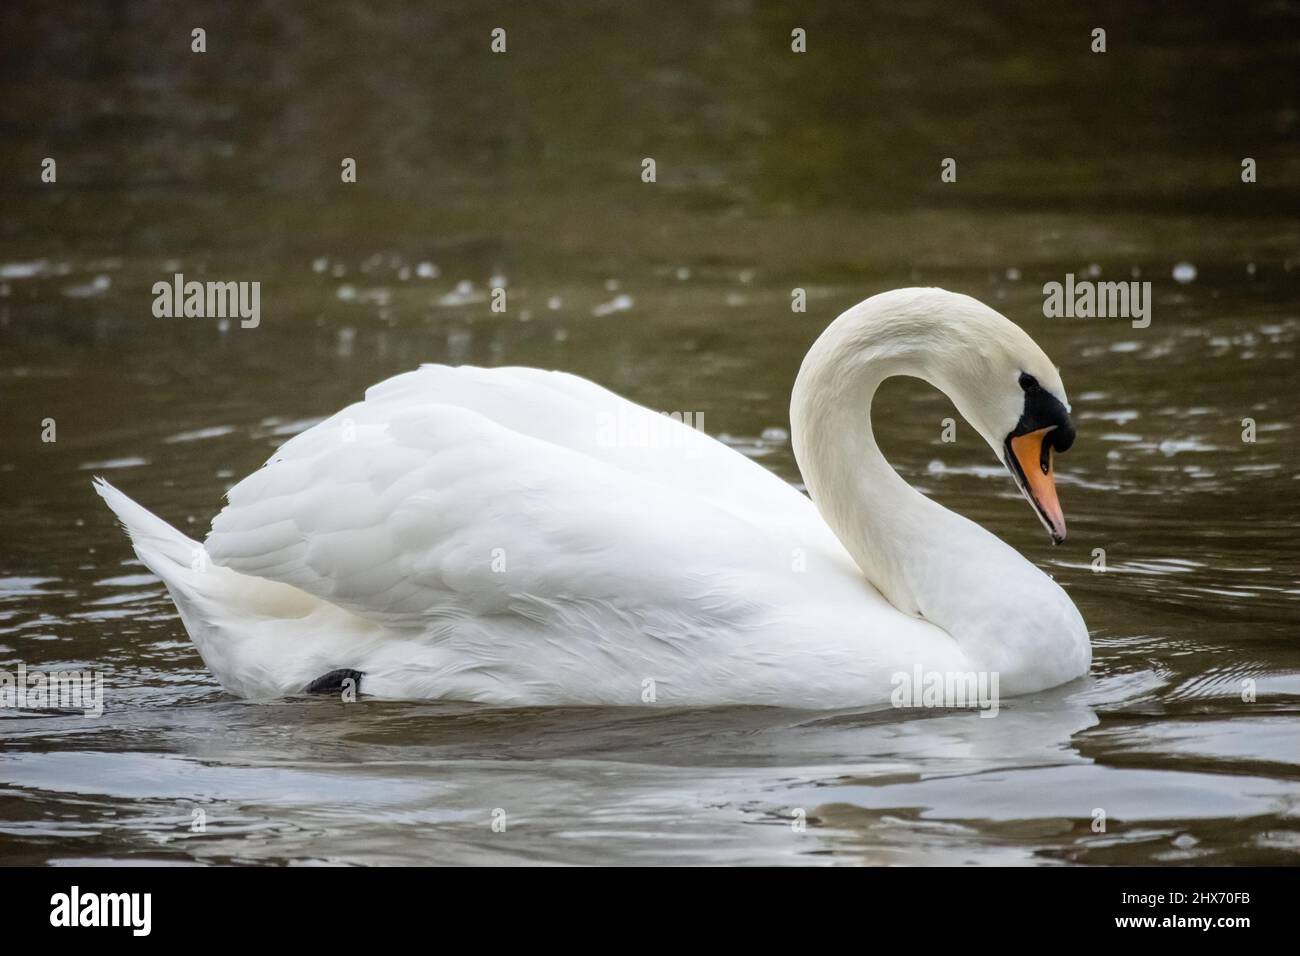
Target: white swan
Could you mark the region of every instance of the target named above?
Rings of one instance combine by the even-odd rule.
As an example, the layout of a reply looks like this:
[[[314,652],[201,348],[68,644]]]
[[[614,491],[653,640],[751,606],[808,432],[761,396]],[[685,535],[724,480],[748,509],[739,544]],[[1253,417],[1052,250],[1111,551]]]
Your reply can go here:
[[[138,557],[164,581],[200,654],[227,692],[266,699],[328,686],[342,673],[359,679],[361,693],[394,699],[441,698],[509,705],[595,704],[857,706],[888,702],[899,672],[996,672],[1002,694],[1026,694],[1085,674],[1092,654],[1085,624],[1063,589],[998,538],[912,489],[887,464],[873,440],[870,411],[874,390],[889,375],[917,376],[942,389],[1006,465],[1057,542],[1066,534],[1052,479],[1052,455],[1074,439],[1064,389],[1055,367],[1022,329],[974,299],[936,289],[905,289],[874,296],[843,313],[811,347],[795,383],[791,407],[791,441],[812,500],[718,441],[569,374],[521,368],[423,367],[369,388],[366,398],[285,443],[262,468],[233,487],[204,544],[192,541],[100,479],[95,487],[127,528]]]

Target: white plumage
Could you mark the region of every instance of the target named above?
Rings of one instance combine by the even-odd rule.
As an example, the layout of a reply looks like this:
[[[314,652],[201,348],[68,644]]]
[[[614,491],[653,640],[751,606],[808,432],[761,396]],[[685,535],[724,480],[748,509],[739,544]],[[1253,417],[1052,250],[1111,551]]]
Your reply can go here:
[[[255,699],[295,694],[324,672],[344,668],[363,672],[362,692],[382,697],[459,699],[507,705],[597,704],[849,706],[885,702],[899,670],[964,671],[987,665],[947,627],[900,610],[882,597],[813,502],[746,457],[707,436],[572,375],[521,368],[484,369],[428,366],[373,386],[364,399],[285,443],[263,468],[236,484],[201,548],[100,480],[96,487],[129,530],[138,555],[166,584],[204,660],[228,692]],[[1075,676],[1088,666],[1078,614],[1051,581],[988,533],[961,519],[955,553],[971,560],[1019,562],[1011,581],[1051,600],[1045,626],[1066,630],[1039,641],[1032,653],[1055,648],[1057,660],[998,660],[1004,691],[1031,690]],[[821,512],[849,509],[851,489],[838,489]],[[936,290],[906,290],[947,304],[966,299]],[[908,489],[927,516],[952,515]],[[796,389],[796,451],[803,416]],[[905,551],[909,542],[881,541],[878,547]],[[905,497],[884,507],[915,506]]]

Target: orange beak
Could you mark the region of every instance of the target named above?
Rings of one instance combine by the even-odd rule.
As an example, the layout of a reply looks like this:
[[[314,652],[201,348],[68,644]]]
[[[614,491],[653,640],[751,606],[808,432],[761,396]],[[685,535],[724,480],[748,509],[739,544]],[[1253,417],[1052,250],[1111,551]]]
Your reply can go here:
[[[1034,507],[1054,542],[1058,544],[1066,539],[1066,525],[1055,487],[1053,471],[1054,450],[1051,444],[1045,442],[1046,436],[1057,426],[1051,426],[1008,439],[1007,446],[1011,460],[1008,464],[1022,492]]]

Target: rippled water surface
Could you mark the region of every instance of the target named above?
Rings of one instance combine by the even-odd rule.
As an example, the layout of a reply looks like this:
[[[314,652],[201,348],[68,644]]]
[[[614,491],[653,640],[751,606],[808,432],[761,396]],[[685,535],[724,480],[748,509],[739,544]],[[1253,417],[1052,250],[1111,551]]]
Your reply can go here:
[[[835,16],[746,1],[634,10],[623,4],[233,5],[208,11],[208,53],[189,52],[190,20],[162,1],[78,7],[16,2],[0,13],[12,49],[0,66],[0,668],[100,668],[107,686],[102,718],[30,712],[0,716],[0,862],[307,862],[1296,863],[1300,858],[1300,463],[1296,445],[1300,311],[1300,10],[1291,2],[1233,4],[1215,15],[1179,4],[1104,4],[1091,14],[1043,3],[859,5]],[[366,385],[426,361],[561,368],[583,374],[655,409],[701,413],[706,428],[796,483],[785,407],[802,352],[839,311],[873,292],[918,283],[971,293],[1022,324],[1063,369],[1080,437],[1057,471],[1072,537],[1054,549],[981,440],[960,422],[955,443],[940,441],[950,402],[918,381],[891,380],[874,412],[883,447],[908,481],[1008,539],[1070,591],[1092,630],[1096,662],[1086,680],[1004,704],[996,720],[965,712],[494,710],[458,703],[241,702],[221,692],[192,648],[159,582],[139,564],[89,485],[96,473],[197,537],[230,487],[288,437],[359,396]],[[262,282],[261,326],[153,317],[151,285],[174,274]],[[1153,321],[1043,318],[1042,285],[1066,275],[1152,282]],[[1093,17],[1110,24],[1108,54],[1087,52]],[[510,52],[488,54],[488,31],[505,24]],[[489,311],[487,288],[506,284],[508,313]],[[789,53],[789,30],[808,28],[809,53]],[[358,183],[339,183],[341,157],[358,159]],[[58,183],[38,182],[42,157],[57,157]],[[958,158],[958,182],[939,183],[939,160]],[[1258,160],[1259,182],[1240,183],[1241,157]],[[808,312],[791,313],[792,288],[807,289]],[[658,182],[640,182],[645,156],[657,159]]]

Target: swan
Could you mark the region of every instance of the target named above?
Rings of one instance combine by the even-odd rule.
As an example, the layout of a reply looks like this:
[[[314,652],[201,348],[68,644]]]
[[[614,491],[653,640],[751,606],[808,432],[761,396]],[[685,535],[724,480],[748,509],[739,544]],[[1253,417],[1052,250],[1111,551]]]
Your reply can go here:
[[[345,686],[376,698],[461,700],[498,705],[768,705],[822,710],[886,704],[901,673],[995,673],[1003,696],[1035,692],[1082,676],[1092,660],[1088,631],[1072,601],[1052,579],[996,536],[913,489],[886,463],[873,438],[870,409],[876,388],[889,376],[916,376],[943,390],[1008,470],[1055,543],[1067,535],[1053,476],[1054,460],[1075,438],[1058,370],[1022,328],[965,294],[916,287],[877,294],[842,313],[815,341],[796,376],[790,408],[792,445],[809,496],[723,443],[571,374],[525,368],[421,367],[370,387],[363,399],[285,442],[262,468],[235,484],[201,545],[97,477],[95,488],[125,527],[138,558],[164,582],[199,653],[226,692],[248,699],[271,699]]]

